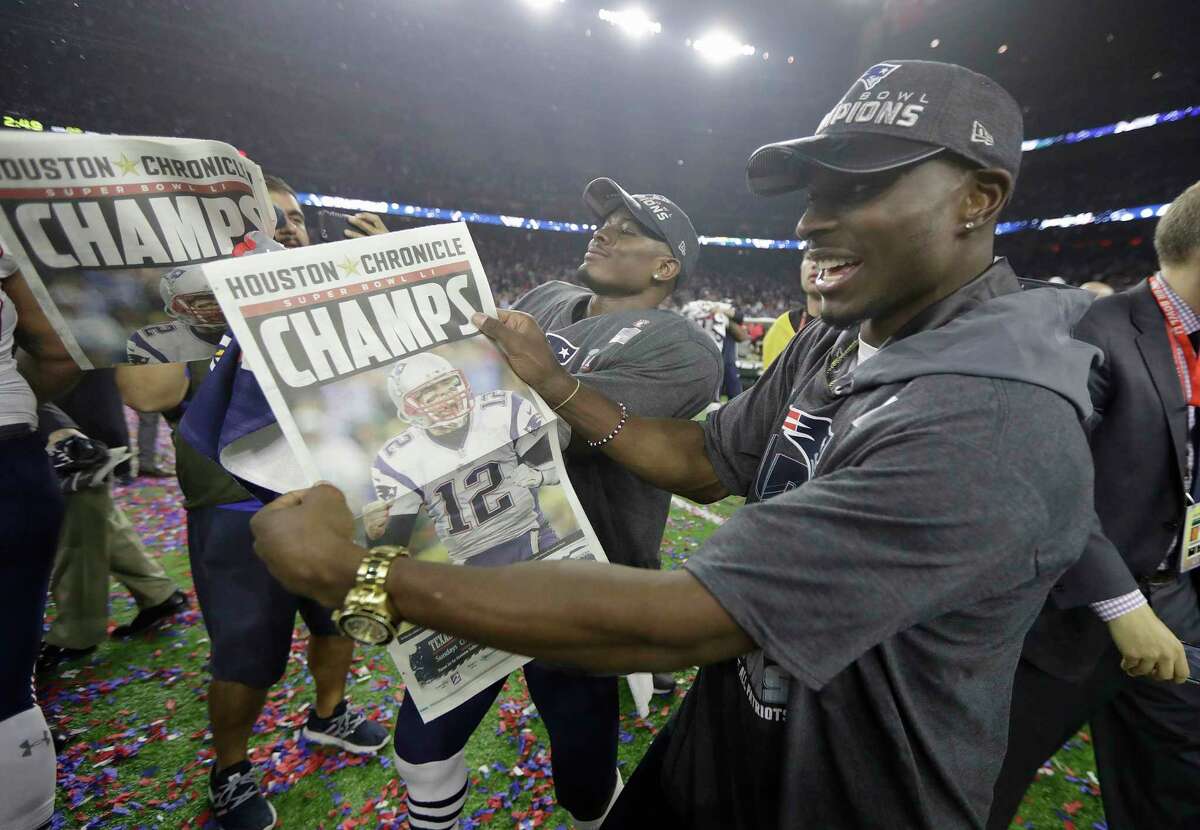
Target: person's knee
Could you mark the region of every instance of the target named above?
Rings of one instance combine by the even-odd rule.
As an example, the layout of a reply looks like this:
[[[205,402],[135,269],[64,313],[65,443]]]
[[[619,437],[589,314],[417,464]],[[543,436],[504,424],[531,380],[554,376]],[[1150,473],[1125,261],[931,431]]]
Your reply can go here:
[[[393,742],[393,750],[398,760],[406,764],[420,766],[453,758],[463,753],[466,741],[434,729],[425,728],[405,729],[403,721],[398,717]]]
[[[232,682],[258,689],[268,689],[279,681],[285,673],[291,645],[290,632],[285,638],[252,626],[222,632],[220,643],[213,639],[211,657],[211,673],[214,680]]]

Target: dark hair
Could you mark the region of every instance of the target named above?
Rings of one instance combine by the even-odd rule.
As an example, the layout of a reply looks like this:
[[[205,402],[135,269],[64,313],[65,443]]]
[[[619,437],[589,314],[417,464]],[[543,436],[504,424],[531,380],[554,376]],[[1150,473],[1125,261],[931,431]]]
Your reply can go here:
[[[264,178],[268,191],[280,192],[289,194],[295,198],[298,198],[293,188],[285,181],[281,178],[267,173]]]
[[[1200,181],[1189,187],[1173,201],[1158,223],[1154,234],[1154,245],[1161,264],[1181,265],[1189,261],[1200,249]]]

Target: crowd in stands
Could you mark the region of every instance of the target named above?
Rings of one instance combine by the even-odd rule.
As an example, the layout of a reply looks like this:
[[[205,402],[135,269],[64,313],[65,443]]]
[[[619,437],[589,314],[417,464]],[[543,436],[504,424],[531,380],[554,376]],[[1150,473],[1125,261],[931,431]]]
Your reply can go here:
[[[1144,221],[1011,234],[997,238],[997,253],[1008,257],[1020,275],[1046,280],[1056,276],[1072,286],[1091,281],[1106,282],[1118,291],[1134,284],[1156,270],[1154,253]],[[694,298],[730,299],[746,317],[774,317],[800,304],[799,272],[801,253],[796,250],[761,250],[705,246],[697,273],[681,286],[671,301],[677,308]],[[551,280],[573,280],[587,240],[583,234],[519,230],[483,225],[471,225],[471,233],[481,257],[498,306],[505,307],[534,286]],[[410,227],[417,223],[388,216],[385,221],[393,228]]]

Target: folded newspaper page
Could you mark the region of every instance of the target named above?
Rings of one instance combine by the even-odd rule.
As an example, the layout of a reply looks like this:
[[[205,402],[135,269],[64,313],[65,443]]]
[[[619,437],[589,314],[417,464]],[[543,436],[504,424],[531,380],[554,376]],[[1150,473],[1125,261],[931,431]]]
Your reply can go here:
[[[189,139],[12,132],[0,132],[0,239],[16,259],[29,286],[72,357],[83,370],[126,362],[130,351],[152,357],[154,362],[182,362],[210,357],[224,327],[197,264],[228,256],[250,231],[270,231],[275,227],[274,211],[259,167],[223,142]]]
[[[402,544],[415,556],[472,567],[496,566],[534,559],[606,559],[568,481],[560,451],[555,417],[542,400],[512,372],[498,350],[470,323],[473,312],[496,314],[494,301],[466,225],[458,222],[205,265],[212,288],[289,445],[303,484],[326,480],[342,489],[359,521],[364,545]],[[407,626],[389,649],[424,720],[440,716],[529,660],[419,627]],[[286,468],[258,470],[252,479],[267,484],[278,478],[295,479]],[[253,454],[244,455],[241,464],[253,466]]]

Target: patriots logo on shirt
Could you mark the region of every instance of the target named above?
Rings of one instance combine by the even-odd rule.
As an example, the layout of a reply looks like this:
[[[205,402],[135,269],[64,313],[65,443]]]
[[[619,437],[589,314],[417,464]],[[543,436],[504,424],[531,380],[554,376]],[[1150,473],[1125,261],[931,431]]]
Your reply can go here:
[[[782,434],[802,455],[804,463],[808,470],[808,477],[811,478],[821,454],[832,438],[832,419],[818,416],[813,416],[794,406],[790,406],[781,427]]]
[[[902,67],[898,64],[885,62],[882,62],[873,66],[864,73],[858,80],[863,83],[866,90],[871,90],[879,83],[895,71]]]
[[[771,437],[756,477],[754,492],[758,499],[765,500],[803,485],[815,475],[815,469],[824,450],[832,439],[832,419],[811,415],[794,406],[789,406],[779,432]]]
[[[555,333],[547,333],[546,336],[547,341],[556,359],[560,365],[565,366],[569,364],[578,351],[578,347],[573,344],[564,337]]]

